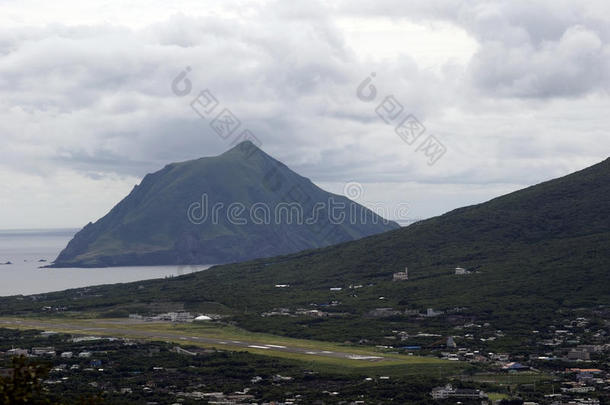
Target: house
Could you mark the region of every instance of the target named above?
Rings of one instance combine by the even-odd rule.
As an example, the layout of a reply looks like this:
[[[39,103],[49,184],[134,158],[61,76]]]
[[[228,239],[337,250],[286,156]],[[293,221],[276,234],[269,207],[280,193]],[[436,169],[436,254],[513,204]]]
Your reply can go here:
[[[508,371],[520,371],[527,370],[530,368],[517,362],[509,362],[502,367],[503,370]]]
[[[602,374],[602,370],[598,369],[585,369],[574,368],[570,369],[566,369],[566,373],[576,373],[576,380],[580,382],[590,382],[597,378]]]
[[[7,351],[6,354],[9,356],[26,356],[28,355],[28,351],[25,349],[21,349],[17,348],[16,350],[15,348]]]
[[[81,358],[90,358],[92,355],[92,353],[87,351],[82,351],[84,352],[79,353],[78,357]]]
[[[54,372],[64,372],[66,370],[67,366],[66,364],[60,364],[60,365],[53,367],[51,371]]]
[[[497,353],[499,354],[492,354],[494,353],[490,354],[490,358],[495,361],[504,362],[508,362],[509,360],[509,355],[507,354]]]
[[[404,281],[408,280],[408,267],[405,267],[405,268],[404,272],[398,272],[393,274],[393,281]]]
[[[38,356],[55,356],[56,354],[54,347],[33,347],[31,351],[32,354]]]
[[[457,346],[452,336],[448,336],[446,344],[447,348],[456,348]]]
[[[574,393],[579,394],[593,392],[595,391],[595,387],[583,386],[573,386],[571,387],[563,387],[562,386],[561,391],[565,393]]]
[[[368,316],[375,317],[389,317],[399,315],[401,315],[403,311],[395,310],[392,308],[376,308],[368,312]]]
[[[589,353],[598,353],[603,351],[603,346],[599,345],[579,345],[578,344],[577,349],[581,350],[586,351]]]
[[[324,317],[329,316],[329,313],[327,312],[322,311],[313,309],[312,310],[300,309],[302,310],[298,310],[294,313],[297,315],[302,315],[316,317]]]
[[[580,360],[583,361],[590,360],[590,355],[589,351],[581,349],[575,348],[576,349],[571,349],[568,353],[568,357],[567,355],[568,360],[576,361]]]
[[[571,402],[563,402],[563,404],[570,405],[600,405],[600,403],[599,399],[595,398],[585,398],[587,399],[581,398],[577,398],[575,399],[569,401]]]
[[[73,352],[64,352],[62,353],[61,354],[61,358],[64,358],[69,359],[73,357]]]
[[[602,373],[603,371],[600,369],[589,369],[573,368],[569,368],[571,369],[566,369],[566,373],[567,372],[586,373],[595,374],[597,375]]]
[[[440,315],[444,313],[443,311],[434,311],[433,308],[428,308],[426,313],[425,316],[428,317],[435,317]]]
[[[157,320],[175,322],[187,322],[191,321],[194,317],[188,312],[168,312],[170,313],[161,314],[156,316],[151,319],[153,320]]]
[[[193,319],[193,316],[188,312],[179,312],[177,313],[170,313],[171,321],[174,322],[187,322],[192,319]]]

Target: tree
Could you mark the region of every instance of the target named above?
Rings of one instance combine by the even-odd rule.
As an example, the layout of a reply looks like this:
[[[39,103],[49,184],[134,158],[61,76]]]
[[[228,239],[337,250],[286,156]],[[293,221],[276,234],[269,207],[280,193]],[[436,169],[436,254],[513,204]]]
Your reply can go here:
[[[51,404],[42,391],[41,381],[48,375],[49,369],[47,365],[29,363],[24,356],[13,357],[12,364],[12,376],[3,378],[0,378],[0,405],[9,404],[13,405],[26,404]]]

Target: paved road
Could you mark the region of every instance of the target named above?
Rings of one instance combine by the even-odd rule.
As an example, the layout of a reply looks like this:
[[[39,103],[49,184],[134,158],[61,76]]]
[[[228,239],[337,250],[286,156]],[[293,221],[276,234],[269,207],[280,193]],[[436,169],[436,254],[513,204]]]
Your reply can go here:
[[[50,331],[69,331],[73,334],[93,335],[97,333],[106,336],[117,336],[133,338],[144,338],[156,340],[180,340],[186,343],[202,343],[215,345],[219,350],[223,346],[228,346],[244,348],[294,353],[316,356],[367,361],[375,362],[393,360],[392,358],[383,356],[366,356],[352,353],[332,351],[322,351],[299,347],[267,344],[262,342],[222,339],[163,332],[154,332],[128,328],[129,322],[119,323],[121,327],[87,327],[63,321],[51,322],[28,320],[0,320],[0,327],[15,328],[28,327]]]

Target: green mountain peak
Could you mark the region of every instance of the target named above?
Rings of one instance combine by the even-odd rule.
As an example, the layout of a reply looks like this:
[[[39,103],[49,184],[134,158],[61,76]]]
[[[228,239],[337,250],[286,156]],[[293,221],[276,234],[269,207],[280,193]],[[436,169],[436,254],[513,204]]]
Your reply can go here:
[[[221,155],[167,165],[159,171],[145,176],[141,183],[106,215],[98,221],[83,228],[60,254],[53,265],[57,267],[87,267],[133,265],[207,264],[232,262],[297,252],[302,250],[323,247],[398,228],[397,224],[384,219],[362,206],[344,197],[328,193],[268,155],[250,141],[243,141]],[[329,204],[338,204],[344,207],[346,217],[338,222],[331,218]]]

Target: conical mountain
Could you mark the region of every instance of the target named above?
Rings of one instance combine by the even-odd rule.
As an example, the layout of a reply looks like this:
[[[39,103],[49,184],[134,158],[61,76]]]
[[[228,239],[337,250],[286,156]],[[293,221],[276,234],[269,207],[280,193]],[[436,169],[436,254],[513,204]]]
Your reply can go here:
[[[297,252],[302,250],[323,247],[398,228],[396,223],[385,220],[366,208],[344,197],[326,192],[265,153],[247,140],[219,156],[172,164],[155,173],[147,175],[140,184],[105,216],[95,223],[90,223],[77,234],[55,261],[54,267],[81,267],[180,264],[211,264],[232,262]]]

